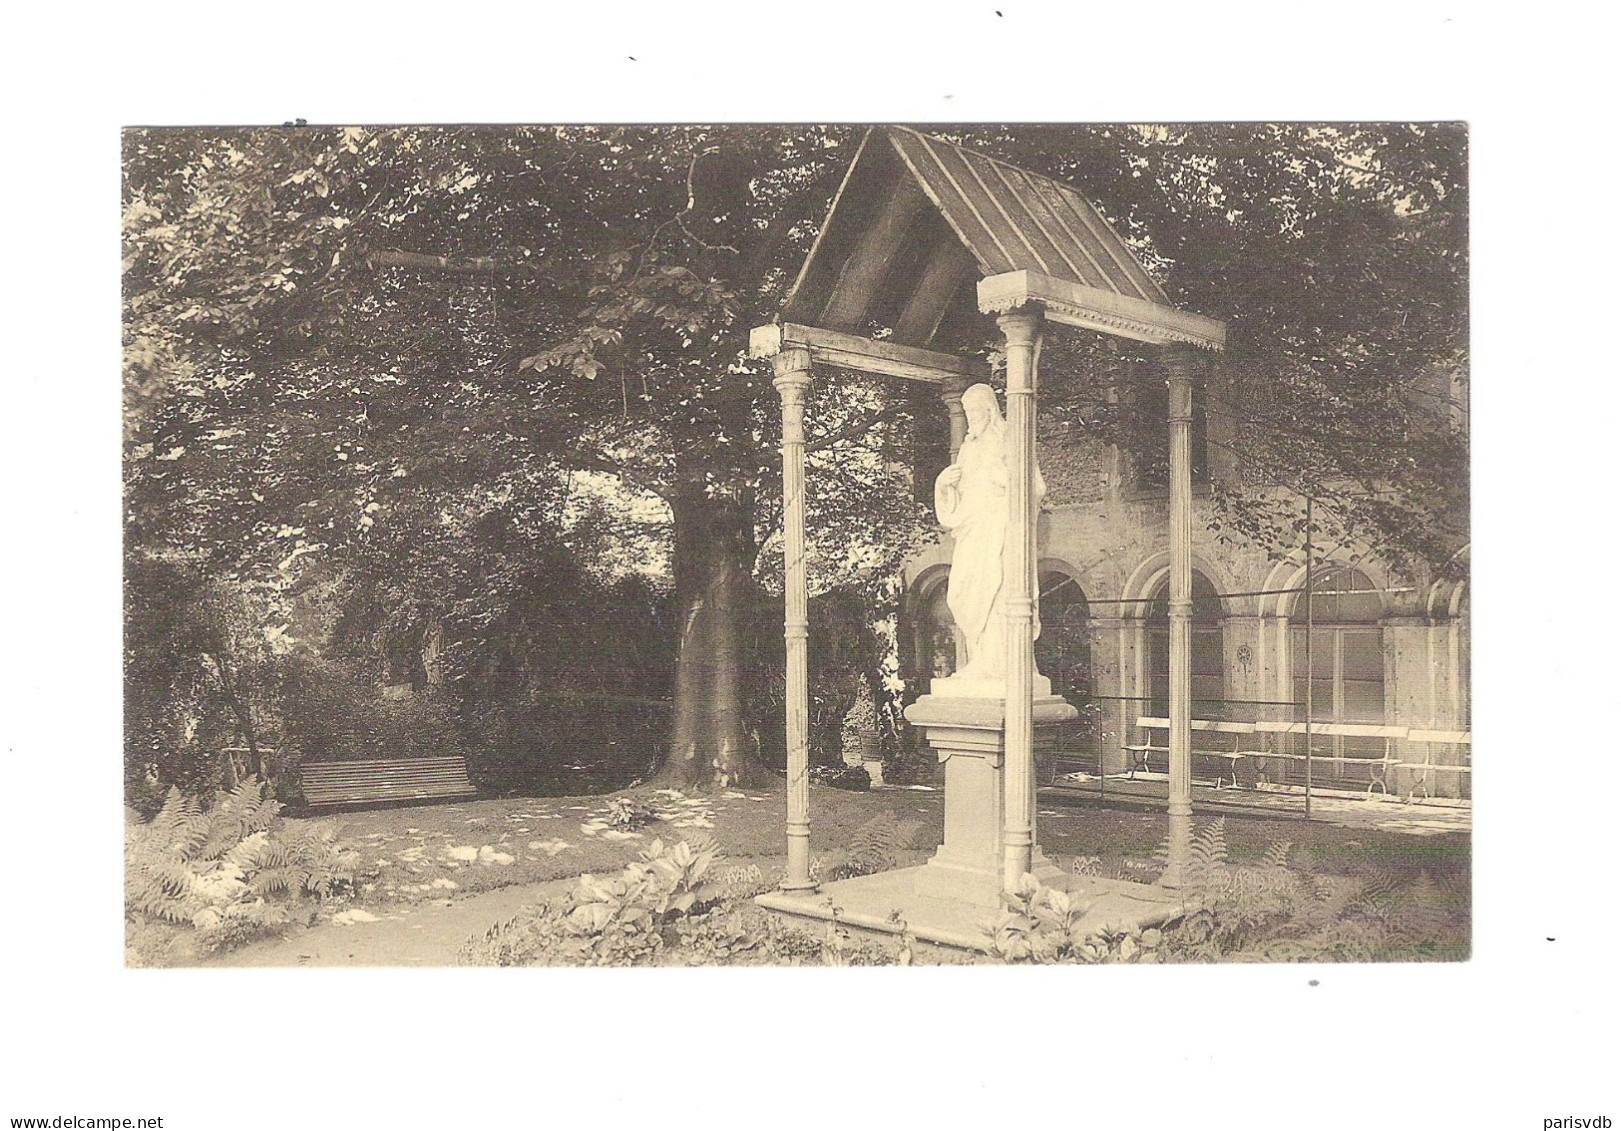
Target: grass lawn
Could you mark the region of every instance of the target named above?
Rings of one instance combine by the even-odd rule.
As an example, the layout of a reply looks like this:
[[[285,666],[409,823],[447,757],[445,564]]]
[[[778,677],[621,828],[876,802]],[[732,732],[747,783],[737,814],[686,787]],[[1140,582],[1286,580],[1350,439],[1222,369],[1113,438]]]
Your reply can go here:
[[[703,833],[713,836],[731,863],[758,862],[767,872],[784,854],[785,797],[781,789],[733,790],[689,796],[631,791],[656,803],[660,818],[637,832],[616,831],[605,823],[609,796],[495,800],[372,810],[316,819],[336,821],[341,843],[360,852],[361,906],[417,902],[617,870],[658,837],[670,842]],[[1291,842],[1295,862],[1314,871],[1356,876],[1385,873],[1405,883],[1425,871],[1450,889],[1468,891],[1470,863],[1469,840],[1463,832],[1424,836],[1295,820],[1229,816],[1225,824],[1229,857],[1234,864],[1254,863],[1277,842]],[[1148,865],[1167,828],[1165,814],[1137,808],[1043,797],[1038,809],[1039,838],[1048,853],[1064,866],[1075,857],[1096,857],[1106,871],[1129,864]],[[919,862],[942,838],[944,793],[938,790],[896,789],[860,793],[814,785],[811,801],[813,855],[825,863],[837,861],[856,830],[884,811],[913,829],[908,846]]]
[[[659,818],[638,831],[618,831],[607,825],[608,801],[617,796],[519,798],[371,810],[334,816],[290,819],[335,821],[341,844],[360,853],[360,905],[414,902],[575,877],[584,872],[617,871],[657,837],[670,842],[705,834],[714,837],[732,863],[767,862],[784,854],[785,800],[780,790],[733,790],[689,796],[636,790],[630,794],[655,803]],[[941,838],[943,793],[907,790],[860,793],[813,786],[813,838],[819,851],[837,852],[855,830],[882,811],[920,823],[912,841],[918,848],[931,847]]]
[[[567,941],[548,934],[540,904],[564,914],[582,872],[613,880],[657,840],[718,847],[723,881],[739,891],[699,914],[667,927],[662,951],[617,955],[632,964],[737,964],[897,960],[894,944],[830,953],[825,932],[787,923],[753,905],[746,895],[775,885],[784,865],[785,797],[778,787],[694,794],[641,789],[607,796],[508,798],[287,818],[291,833],[312,820],[331,823],[340,846],[357,854],[354,895],[316,906],[281,933],[200,956],[187,928],[162,925],[134,932],[135,964],[322,965],[447,965],[462,961],[572,961]],[[1467,957],[1469,946],[1470,853],[1467,829],[1412,831],[1416,807],[1389,804],[1347,816],[1350,825],[1227,813],[1224,822],[1226,900],[1176,922],[1154,958],[1166,961],[1277,960],[1399,960]],[[813,867],[832,877],[843,864],[871,870],[849,847],[875,838],[868,826],[882,819],[893,865],[922,863],[942,837],[944,794],[939,789],[907,788],[855,793],[816,783],[811,798]],[[1148,883],[1158,876],[1156,854],[1168,827],[1163,810],[1044,794],[1038,806],[1039,840],[1059,867]],[[610,824],[612,804],[630,796],[652,808],[652,819],[635,831]],[[918,946],[912,959],[921,962],[979,960],[965,954]],[[1198,814],[1195,827],[1208,838],[1212,814]],[[616,959],[594,950],[583,959]]]

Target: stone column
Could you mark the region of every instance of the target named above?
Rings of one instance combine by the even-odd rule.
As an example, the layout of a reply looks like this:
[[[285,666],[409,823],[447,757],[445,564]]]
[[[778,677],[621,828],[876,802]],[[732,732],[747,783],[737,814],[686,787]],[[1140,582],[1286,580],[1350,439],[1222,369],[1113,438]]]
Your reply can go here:
[[[962,404],[962,396],[969,384],[966,378],[959,377],[951,378],[942,378],[939,384],[939,395],[946,408],[949,419],[949,439],[951,459],[954,463],[967,434],[967,420]]]
[[[1381,619],[1382,647],[1385,660],[1385,724],[1423,730],[1444,729],[1437,710],[1434,627],[1426,616],[1394,615]],[[1384,776],[1388,792],[1406,796],[1412,792],[1419,774],[1411,770],[1388,770]],[[1404,761],[1422,763],[1427,752],[1426,745],[1399,738],[1388,746]],[[1434,795],[1445,796],[1455,787],[1456,774],[1430,774],[1429,786]]]
[[[788,349],[774,356],[775,385],[781,397],[784,510],[784,630],[786,653],[787,838],[788,863],[782,888],[789,891],[815,889],[809,870],[808,606],[805,534],[805,446],[804,417],[807,394],[811,385],[811,359],[807,350]]]
[[[1168,886],[1182,886],[1186,859],[1185,848],[1191,838],[1191,715],[1192,527],[1191,428],[1193,413],[1193,389],[1199,358],[1190,347],[1169,347],[1163,352],[1168,379],[1169,475],[1169,552],[1170,558],[1168,608],[1169,632],[1169,779],[1170,861],[1163,882]]]
[[[1034,841],[1035,791],[1033,764],[1033,577],[1036,517],[1034,512],[1036,355],[1043,320],[1039,310],[1027,307],[997,317],[1004,336],[1007,361],[1007,413],[1009,450],[1008,523],[1005,549],[1002,601],[1007,623],[1006,699],[1003,840],[1003,890],[1014,891],[1023,875],[1031,870]]]
[[[1105,774],[1123,773],[1128,767],[1124,749],[1136,719],[1135,704],[1128,698],[1136,693],[1134,674],[1135,651],[1130,640],[1131,623],[1123,616],[1091,616],[1093,684],[1101,717],[1099,739],[1100,771]]]
[[[1234,614],[1222,617],[1221,625],[1227,682],[1224,692],[1225,698],[1232,701],[1260,700],[1272,698],[1260,667],[1265,655],[1264,625],[1261,617],[1248,614]],[[1257,706],[1243,706],[1232,721],[1248,722],[1263,718]]]

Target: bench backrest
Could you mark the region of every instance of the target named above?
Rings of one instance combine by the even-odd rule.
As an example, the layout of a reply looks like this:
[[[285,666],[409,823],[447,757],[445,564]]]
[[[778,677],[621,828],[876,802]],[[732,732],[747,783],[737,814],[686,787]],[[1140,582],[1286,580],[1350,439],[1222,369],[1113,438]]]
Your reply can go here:
[[[307,763],[300,767],[299,774],[304,800],[311,805],[348,804],[375,801],[477,796],[469,777],[465,758],[458,755],[408,759],[376,759],[342,762]]]
[[[1313,736],[1374,737],[1438,743],[1469,744],[1472,740],[1470,731],[1415,730],[1407,727],[1370,724],[1313,722],[1310,728]],[[1195,719],[1191,721],[1191,730],[1239,734],[1257,733],[1306,734],[1306,724],[1301,721],[1281,721],[1263,720],[1247,723]],[[1136,726],[1146,729],[1169,729],[1169,718],[1144,716],[1136,720]]]

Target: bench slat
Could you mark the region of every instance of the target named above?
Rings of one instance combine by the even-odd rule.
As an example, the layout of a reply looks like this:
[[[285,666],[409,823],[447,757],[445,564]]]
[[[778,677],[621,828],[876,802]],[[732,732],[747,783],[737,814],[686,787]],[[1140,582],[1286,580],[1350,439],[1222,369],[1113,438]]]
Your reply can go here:
[[[313,805],[342,805],[381,801],[442,799],[476,797],[478,791],[469,780],[465,758],[458,756],[438,756],[421,759],[373,759],[350,762],[309,763],[300,768],[301,792],[306,803]]]
[[[333,773],[329,770],[322,773],[305,773],[306,778],[313,778],[322,781],[349,781],[354,778],[360,781],[378,781],[389,778],[460,778],[462,771],[447,767],[445,768],[428,768],[428,770],[346,770],[341,773]]]
[[[465,759],[454,757],[450,758],[434,757],[435,758],[384,760],[360,760],[356,761],[307,763],[301,768],[305,771],[327,771],[360,770],[370,771],[409,768],[422,768],[459,769],[465,766]]]

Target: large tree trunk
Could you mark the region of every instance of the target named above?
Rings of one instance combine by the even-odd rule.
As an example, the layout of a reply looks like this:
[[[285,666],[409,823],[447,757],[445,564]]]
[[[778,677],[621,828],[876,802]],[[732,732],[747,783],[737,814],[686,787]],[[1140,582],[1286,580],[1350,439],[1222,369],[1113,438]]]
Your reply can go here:
[[[746,499],[711,497],[696,478],[676,496],[673,506],[675,525],[673,569],[678,605],[682,612],[670,750],[654,780],[659,785],[680,788],[708,787],[757,782],[763,774],[745,737],[742,633],[749,564],[753,556],[752,510]]]

